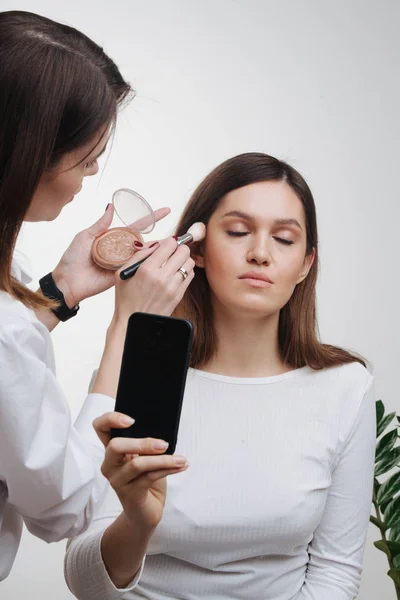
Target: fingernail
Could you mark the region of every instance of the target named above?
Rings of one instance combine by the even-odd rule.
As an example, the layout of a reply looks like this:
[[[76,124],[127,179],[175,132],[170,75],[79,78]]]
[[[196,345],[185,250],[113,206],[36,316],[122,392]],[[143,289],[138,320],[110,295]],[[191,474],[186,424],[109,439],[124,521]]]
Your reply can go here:
[[[162,440],[157,440],[153,442],[153,449],[158,450],[166,450],[169,444],[166,442]]]
[[[172,457],[176,466],[181,467],[186,465],[187,463],[185,456],[177,455]]]
[[[154,248],[153,247],[161,245],[158,243],[160,242],[156,242],[152,244],[148,247],[150,248]]]
[[[139,242],[141,241],[136,241],[135,239],[134,244],[134,246],[137,248],[141,248],[143,247],[143,243]]]
[[[105,212],[107,211],[110,205],[110,203],[108,203],[106,207]]]
[[[129,426],[133,424],[135,422],[134,419],[128,416],[124,416],[120,418],[120,423],[125,426]]]

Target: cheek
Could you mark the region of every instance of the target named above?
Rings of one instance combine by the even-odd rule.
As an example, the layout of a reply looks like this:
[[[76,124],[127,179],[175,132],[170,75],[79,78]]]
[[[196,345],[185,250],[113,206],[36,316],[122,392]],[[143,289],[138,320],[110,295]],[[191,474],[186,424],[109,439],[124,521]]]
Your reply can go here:
[[[303,267],[304,263],[304,256],[302,252],[301,254],[288,256],[281,260],[277,270],[277,280],[283,284],[292,286],[296,285],[298,279]]]
[[[77,191],[81,186],[83,178],[82,174],[79,172],[75,172],[77,173],[71,173],[71,176],[67,179],[65,180],[64,184],[66,192],[75,194]]]
[[[231,288],[232,280],[235,274],[235,254],[230,246],[229,250],[221,240],[213,240],[208,238],[204,246],[204,267],[207,280],[214,295],[222,300],[228,295]]]
[[[213,280],[216,276],[220,279],[229,274],[233,269],[233,265],[235,261],[235,253],[232,252],[232,247],[230,246],[218,237],[215,238],[210,236],[210,237],[206,239],[204,246],[204,264],[208,280]]]
[[[64,173],[57,178],[54,182],[54,191],[55,195],[59,196],[60,200],[65,200],[70,197],[76,194],[79,190],[81,186],[82,182],[82,178],[81,173],[76,170],[72,170],[72,171]]]

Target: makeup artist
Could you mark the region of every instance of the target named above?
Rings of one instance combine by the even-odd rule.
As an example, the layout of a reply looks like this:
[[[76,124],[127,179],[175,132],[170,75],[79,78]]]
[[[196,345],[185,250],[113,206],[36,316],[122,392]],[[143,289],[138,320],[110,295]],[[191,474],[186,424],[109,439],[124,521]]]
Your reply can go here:
[[[178,248],[173,238],[137,251],[132,262],[153,254],[135,277],[123,282],[112,272],[103,270],[92,262],[90,251],[93,240],[110,226],[112,218],[111,205],[95,224],[77,235],[53,271],[41,279],[41,291],[34,292],[26,287],[27,278],[13,259],[15,244],[23,222],[53,221],[80,190],[85,177],[94,175],[98,172],[97,158],[103,152],[116,121],[116,110],[133,92],[113,62],[98,45],[76,30],[30,13],[13,11],[0,13],[0,450],[0,581],[9,575],[19,545],[23,523],[35,535],[49,542],[79,534],[89,525],[95,507],[103,500],[106,483],[98,468],[103,457],[96,455],[89,433],[85,436],[79,429],[97,417],[94,423],[97,434],[107,444],[109,428],[129,426],[132,422],[116,412],[98,417],[115,394],[127,320],[132,312],[143,311],[171,315],[193,278],[193,264],[186,246]],[[81,301],[111,287],[115,283],[115,312],[107,333],[103,357],[93,391],[86,399],[76,423],[72,424],[67,402],[56,378],[50,331],[61,321],[76,318]],[[155,214],[158,220],[169,213],[169,209],[161,209]],[[148,447],[146,453],[160,454],[159,450]]]

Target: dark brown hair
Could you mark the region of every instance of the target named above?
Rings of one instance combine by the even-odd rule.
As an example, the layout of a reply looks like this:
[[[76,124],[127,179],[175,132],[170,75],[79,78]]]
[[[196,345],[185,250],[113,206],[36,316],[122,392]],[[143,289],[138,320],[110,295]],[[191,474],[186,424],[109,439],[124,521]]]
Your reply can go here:
[[[23,286],[12,276],[11,265],[17,236],[43,172],[57,164],[62,156],[91,142],[99,132],[115,122],[117,108],[130,94],[131,88],[123,79],[117,67],[101,48],[85,35],[75,29],[35,14],[21,11],[0,12],[0,274],[0,288],[32,308],[46,307],[51,304],[46,299]]]
[[[194,222],[202,222],[207,225],[210,218],[225,195],[231,191],[256,182],[267,181],[284,181],[293,189],[303,206],[306,224],[306,253],[310,254],[315,248],[315,260],[306,278],[295,289],[289,301],[280,311],[279,330],[279,342],[282,358],[287,365],[296,368],[307,366],[317,369],[358,361],[365,366],[363,359],[343,349],[321,343],[318,338],[316,312],[316,285],[318,269],[318,237],[315,205],[311,190],[301,175],[288,164],[268,155],[260,153],[247,153],[232,158],[217,167],[202,181],[193,194],[184,211],[176,231],[177,235],[183,235]],[[189,319],[193,323],[195,332],[191,366],[195,367],[206,364],[215,354],[218,344],[214,326],[209,286],[204,269],[195,267],[195,276],[182,301],[175,311],[175,316]]]

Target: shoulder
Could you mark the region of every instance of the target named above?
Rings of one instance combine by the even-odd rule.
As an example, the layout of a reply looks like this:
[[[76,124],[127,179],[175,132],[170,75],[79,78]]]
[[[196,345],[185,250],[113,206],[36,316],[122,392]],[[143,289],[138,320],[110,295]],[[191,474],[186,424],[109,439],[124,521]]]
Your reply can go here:
[[[371,373],[359,362],[350,363],[319,370],[314,370],[306,368],[303,380],[310,391],[314,389],[320,397],[325,407],[338,423],[353,423],[362,408],[370,412],[374,411],[375,397],[374,379]]]
[[[9,351],[14,347],[19,351],[29,352],[29,348],[33,348],[35,352],[39,354],[51,344],[49,333],[47,329],[37,318],[34,311],[25,306],[22,302],[14,298],[4,291],[0,291],[0,346]]]
[[[307,369],[308,375],[310,382],[315,382],[332,391],[340,395],[349,395],[358,397],[362,397],[368,389],[373,383],[373,376],[361,363],[357,362],[350,363],[324,369],[318,370]]]
[[[11,324],[32,322],[37,320],[35,313],[21,302],[6,292],[0,290],[0,328]]]
[[[374,439],[375,423],[375,408],[376,396],[373,376],[363,365],[357,362],[353,362],[315,372],[315,377],[324,378],[324,389],[330,405],[334,405],[333,412],[337,429],[339,448],[349,438],[356,425],[365,427],[372,440]]]

